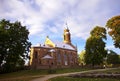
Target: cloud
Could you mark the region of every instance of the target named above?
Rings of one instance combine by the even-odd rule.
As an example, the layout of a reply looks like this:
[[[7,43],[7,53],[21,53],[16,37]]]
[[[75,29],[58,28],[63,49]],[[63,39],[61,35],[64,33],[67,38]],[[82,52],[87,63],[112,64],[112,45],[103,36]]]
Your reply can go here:
[[[5,0],[1,0],[0,7],[0,14],[1,18],[6,18],[14,21],[18,20],[22,22],[22,24],[27,26],[30,32],[31,37],[32,35],[45,34],[42,32],[45,32],[47,30],[46,34],[50,34],[50,32],[52,32],[51,34],[62,33],[64,28],[65,28],[65,22],[67,21],[69,28],[71,31],[73,37],[78,37],[84,39],[88,38],[89,34],[89,33],[92,29],[94,27],[97,25],[104,26],[106,22],[109,17],[113,16],[113,13],[111,16],[111,12],[112,12],[116,9],[118,9],[118,6],[114,5],[119,2],[115,2],[111,1],[107,0],[106,1],[104,0],[69,0],[70,1],[64,0],[11,0],[9,1]],[[108,4],[108,1],[110,2]],[[117,1],[119,0],[115,0]],[[116,12],[115,14],[117,14]]]
[[[36,44],[38,42],[43,42],[46,36],[49,35],[50,38],[54,40],[61,40],[63,37],[63,31],[66,27],[65,23],[67,22],[69,28],[72,35],[73,43],[80,44],[78,47],[79,51],[83,49],[84,49],[85,41],[89,36],[90,31],[96,26],[100,26],[104,27],[108,19],[116,15],[119,15],[120,13],[120,7],[119,2],[120,4],[120,0],[8,0],[0,0],[0,19],[4,18],[9,20],[12,22],[19,20],[17,21],[19,21],[29,29],[30,33],[30,34],[29,38],[32,43],[32,44]],[[107,49],[112,49],[118,52],[120,52],[119,50],[114,48],[112,40],[108,38],[106,46]]]

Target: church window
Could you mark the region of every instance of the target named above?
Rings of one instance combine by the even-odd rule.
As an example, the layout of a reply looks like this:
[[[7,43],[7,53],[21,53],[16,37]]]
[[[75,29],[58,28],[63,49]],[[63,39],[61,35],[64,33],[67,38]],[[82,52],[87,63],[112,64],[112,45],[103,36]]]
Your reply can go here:
[[[57,55],[57,61],[59,65],[61,63],[61,59],[60,50],[58,50]]]
[[[72,65],[73,61],[73,56],[71,51],[69,55],[70,62]]]
[[[67,54],[64,54],[64,61],[65,65],[68,65]]]
[[[38,55],[38,53],[39,52],[35,51],[35,59],[37,59]]]
[[[58,61],[60,62],[61,61],[61,57],[59,53],[58,55]]]

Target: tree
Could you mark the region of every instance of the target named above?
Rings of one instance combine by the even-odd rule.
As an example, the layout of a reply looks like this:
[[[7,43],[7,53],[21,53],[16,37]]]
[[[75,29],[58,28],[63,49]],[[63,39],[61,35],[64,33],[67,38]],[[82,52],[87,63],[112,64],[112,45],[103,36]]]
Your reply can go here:
[[[81,53],[79,55],[79,62],[81,65],[85,65],[85,50],[81,51]]]
[[[26,28],[26,26],[22,26],[20,22],[16,21],[15,23],[12,23],[7,20],[4,19],[0,21],[0,67],[1,67],[6,71],[11,72],[9,71],[15,70],[15,68],[23,66],[25,62],[25,58],[26,59],[30,56],[28,56],[30,45],[31,47],[31,43],[28,40],[29,31]]]
[[[90,32],[91,36],[98,37],[104,39],[106,39],[106,29],[102,27],[97,26]]]
[[[120,16],[116,16],[114,17],[113,17],[107,21],[106,26],[108,28],[108,32],[110,36],[111,36],[114,41],[114,43],[115,47],[120,48]]]
[[[107,53],[107,51],[105,49],[105,41],[104,43],[103,39],[106,39],[106,32],[105,28],[96,26],[90,33],[92,35],[87,39],[85,49],[86,51],[85,56],[85,60],[86,64],[92,64],[92,66],[101,64],[102,62],[103,64],[103,60]]]
[[[120,62],[119,63],[120,58],[119,60],[119,55],[118,54],[111,50],[108,51],[110,52],[107,56],[107,63],[110,64],[119,64]]]
[[[103,64],[103,59],[106,55],[107,53],[105,49],[105,44],[101,38],[97,38],[93,36],[92,38],[92,35],[89,39],[88,37],[85,48],[86,51],[85,56],[85,60],[86,64],[92,64],[92,66],[101,64],[102,62]]]

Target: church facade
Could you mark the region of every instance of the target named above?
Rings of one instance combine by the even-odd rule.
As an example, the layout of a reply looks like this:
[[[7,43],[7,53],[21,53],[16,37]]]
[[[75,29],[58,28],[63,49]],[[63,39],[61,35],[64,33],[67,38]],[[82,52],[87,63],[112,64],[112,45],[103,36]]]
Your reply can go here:
[[[73,67],[78,65],[77,51],[77,47],[72,44],[71,41],[71,36],[70,32],[68,28],[64,29],[63,40],[63,42],[53,41],[47,36],[45,41],[43,45],[41,44],[37,44],[39,45],[33,46],[31,47],[30,56],[30,67],[34,69],[41,69],[56,68],[66,68]]]

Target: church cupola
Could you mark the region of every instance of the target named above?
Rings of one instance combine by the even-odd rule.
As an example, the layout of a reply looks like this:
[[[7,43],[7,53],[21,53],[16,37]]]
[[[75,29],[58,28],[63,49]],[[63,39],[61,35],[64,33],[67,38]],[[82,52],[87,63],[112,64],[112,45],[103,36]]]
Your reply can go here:
[[[71,44],[71,35],[69,30],[68,27],[64,29],[64,35],[63,33],[64,37],[64,43]],[[67,25],[67,24],[66,23],[66,25]]]

